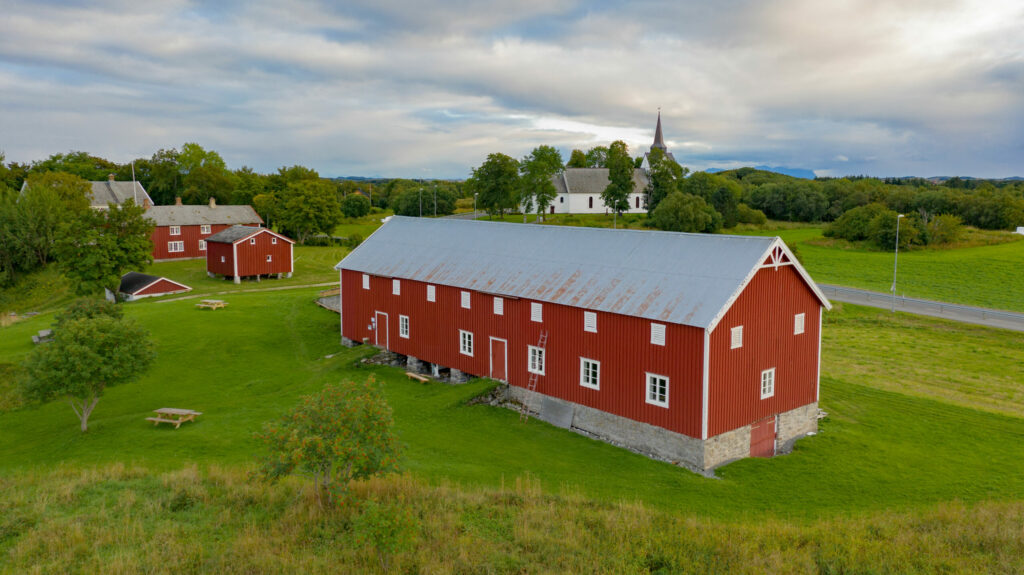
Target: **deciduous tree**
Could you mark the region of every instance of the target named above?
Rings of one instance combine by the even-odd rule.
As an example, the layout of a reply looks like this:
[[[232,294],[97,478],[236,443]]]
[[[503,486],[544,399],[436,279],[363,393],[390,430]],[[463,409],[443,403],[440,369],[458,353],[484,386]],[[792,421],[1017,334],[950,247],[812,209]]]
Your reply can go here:
[[[535,205],[538,216],[542,216],[558,193],[551,179],[563,170],[562,164],[563,160],[559,151],[551,146],[543,145],[537,147],[520,161],[520,205],[523,209],[524,223],[526,219],[526,213]]]
[[[714,232],[721,228],[722,218],[716,211],[701,198],[697,196],[676,191],[670,194],[659,205],[651,214],[651,224],[661,230],[683,232]]]
[[[300,243],[304,243],[313,234],[331,234],[343,217],[335,188],[330,182],[319,180],[303,179],[289,184],[284,192],[279,194],[274,211],[277,224]]]
[[[112,205],[106,210],[87,210],[61,227],[56,243],[55,252],[58,262],[66,274],[74,281],[76,292],[82,295],[89,295],[105,289],[116,292],[121,276],[128,271],[141,269],[151,263],[153,221],[144,217],[144,209],[130,200],[120,206]]]
[[[473,169],[472,175],[467,181],[467,186],[470,192],[478,194],[478,205],[491,215],[501,215],[515,207],[516,193],[519,187],[519,166],[516,160],[504,154],[498,153],[491,153],[480,167]]]
[[[612,143],[608,150],[607,159],[607,164],[609,171],[609,183],[601,195],[604,205],[615,214],[613,226],[617,228],[617,215],[629,209],[629,196],[634,190],[635,183],[633,178],[634,174],[633,161],[629,155],[628,146],[621,140]]]
[[[680,181],[688,172],[672,159],[660,148],[652,148],[648,158],[650,167],[649,182],[646,190],[647,198],[647,208],[649,215],[664,198],[677,189]]]
[[[565,167],[570,168],[583,168],[587,167],[587,158],[585,153],[578,149],[573,149],[569,160]]]

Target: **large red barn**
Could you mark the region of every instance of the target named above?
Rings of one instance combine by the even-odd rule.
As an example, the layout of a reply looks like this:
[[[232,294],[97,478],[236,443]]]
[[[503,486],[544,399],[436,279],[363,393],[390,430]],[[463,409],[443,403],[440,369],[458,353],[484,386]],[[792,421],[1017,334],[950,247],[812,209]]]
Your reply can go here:
[[[234,226],[207,238],[207,271],[210,276],[220,275],[233,278],[234,283],[240,283],[241,277],[253,277],[257,279],[263,276],[291,277],[293,269],[293,240],[265,228],[256,228],[245,226]]]
[[[206,256],[209,237],[234,225],[259,226],[264,222],[250,205],[234,205],[218,206],[212,197],[207,205],[183,205],[178,197],[174,206],[152,206],[147,208],[146,217],[154,222],[155,226],[151,236],[153,244],[153,259],[157,261],[191,258],[202,258]]]
[[[704,470],[750,455],[771,455],[817,428],[821,314],[830,304],[780,238],[548,226],[393,217],[337,265],[341,284],[341,331],[344,343],[367,342],[408,357],[410,367],[429,362],[458,372],[507,381],[510,397],[527,403],[545,420],[606,439],[653,456]]]

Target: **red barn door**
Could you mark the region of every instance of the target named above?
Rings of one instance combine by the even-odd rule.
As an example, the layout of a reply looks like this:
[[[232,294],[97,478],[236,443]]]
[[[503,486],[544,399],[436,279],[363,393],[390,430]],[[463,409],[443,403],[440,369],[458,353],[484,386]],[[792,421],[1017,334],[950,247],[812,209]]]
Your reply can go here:
[[[771,457],[775,455],[776,423],[775,416],[772,416],[753,424],[751,428],[751,436],[750,457]]]
[[[385,349],[389,349],[388,313],[377,311],[375,313],[375,345],[383,347]]]
[[[501,381],[507,381],[507,340],[491,337],[490,340],[490,378]]]

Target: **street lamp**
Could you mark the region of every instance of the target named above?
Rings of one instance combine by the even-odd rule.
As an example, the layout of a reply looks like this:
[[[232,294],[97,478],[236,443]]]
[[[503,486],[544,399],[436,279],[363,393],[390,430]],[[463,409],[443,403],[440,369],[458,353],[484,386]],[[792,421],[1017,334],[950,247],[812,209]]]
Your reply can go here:
[[[891,311],[895,313],[896,297],[896,279],[898,259],[898,252],[899,232],[900,220],[905,216],[902,214],[898,214],[897,217],[896,238],[894,252],[894,264],[893,281],[891,289],[892,295],[892,304]]]
[[[438,216],[437,215],[437,208],[436,195],[437,189],[436,182],[433,187],[434,212],[434,217]]]
[[[476,219],[477,215],[477,197],[478,193],[474,193],[474,219]]]
[[[419,201],[419,217],[422,217],[422,189],[421,187],[418,191]]]

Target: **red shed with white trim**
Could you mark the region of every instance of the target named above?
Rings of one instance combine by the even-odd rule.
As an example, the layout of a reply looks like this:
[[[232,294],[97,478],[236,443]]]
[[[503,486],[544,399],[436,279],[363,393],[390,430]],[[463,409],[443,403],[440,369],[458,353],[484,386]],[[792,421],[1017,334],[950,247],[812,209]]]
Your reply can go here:
[[[409,369],[420,369],[425,362],[451,369],[455,380],[466,373],[506,381],[509,395],[552,424],[574,428],[659,458],[704,470],[750,455],[770,455],[817,428],[821,309],[831,306],[780,238],[546,226],[394,217],[338,264],[341,284],[341,333],[345,342],[368,342],[408,357]]]
[[[255,228],[247,226],[234,226],[207,238],[207,269],[210,276],[220,275],[233,278],[234,283],[240,283],[241,277],[253,277],[257,279],[268,276],[291,277],[293,269],[293,241],[282,235],[265,228]]]

